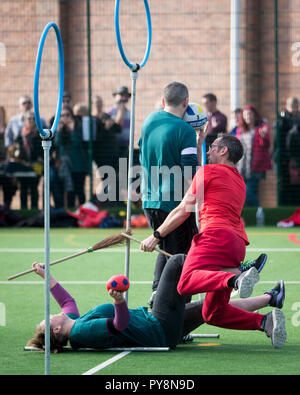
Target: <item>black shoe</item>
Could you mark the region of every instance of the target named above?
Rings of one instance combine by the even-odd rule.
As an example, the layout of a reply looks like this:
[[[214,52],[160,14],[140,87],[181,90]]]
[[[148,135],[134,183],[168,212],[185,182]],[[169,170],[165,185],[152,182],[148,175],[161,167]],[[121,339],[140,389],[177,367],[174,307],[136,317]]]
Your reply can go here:
[[[267,255],[265,254],[261,254],[257,259],[250,261],[246,261],[241,264],[240,269],[241,272],[244,272],[250,269],[250,268],[255,267],[257,270],[259,274],[263,268],[265,264],[267,259]]]
[[[189,343],[194,341],[192,340],[194,340],[192,335],[190,334],[183,336],[181,340],[181,343],[184,344]]]
[[[277,283],[277,285],[270,291],[264,293],[267,294],[271,296],[270,303],[269,301],[269,306],[276,307],[280,309],[282,308],[284,303],[285,297],[285,289],[284,282],[285,281],[281,280]]]

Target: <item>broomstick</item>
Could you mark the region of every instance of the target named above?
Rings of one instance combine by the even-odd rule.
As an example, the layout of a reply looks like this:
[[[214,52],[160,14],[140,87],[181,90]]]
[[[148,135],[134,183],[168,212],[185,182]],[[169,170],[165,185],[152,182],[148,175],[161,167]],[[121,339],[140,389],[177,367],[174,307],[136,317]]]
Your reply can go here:
[[[123,237],[127,238],[128,239],[132,240],[140,244],[141,244],[141,241],[133,237],[132,237],[130,233],[121,233]],[[168,257],[172,257],[172,254],[169,253],[156,247],[154,250],[157,252],[162,254]]]
[[[112,235],[98,242],[94,245],[84,250],[68,256],[57,260],[50,263],[50,265],[54,265],[74,258],[84,254],[93,252],[102,249],[110,247],[114,245],[118,245],[123,244],[125,240],[125,236],[123,235],[131,235],[131,231],[130,229],[125,232],[121,232],[114,235]],[[14,275],[8,278],[8,281],[35,271],[36,270],[32,268],[20,273]]]

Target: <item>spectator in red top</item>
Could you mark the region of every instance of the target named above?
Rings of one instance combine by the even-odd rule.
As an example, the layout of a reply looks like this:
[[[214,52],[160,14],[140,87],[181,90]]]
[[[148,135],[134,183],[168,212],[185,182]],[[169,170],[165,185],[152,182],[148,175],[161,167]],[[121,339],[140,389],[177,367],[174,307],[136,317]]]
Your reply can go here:
[[[202,103],[207,111],[208,123],[208,127],[206,141],[206,151],[209,147],[218,136],[219,133],[226,133],[227,129],[227,117],[217,109],[217,97],[212,93],[207,93],[202,98]]]
[[[243,109],[239,119],[239,126],[236,131],[236,136],[242,143],[244,150],[244,154],[237,166],[240,173],[243,177],[246,184],[246,200],[245,205],[250,206],[259,206],[258,188],[260,180],[265,178],[265,174],[267,170],[271,169],[272,165],[269,151],[270,147],[270,129],[268,124],[263,121],[256,108],[251,105],[247,105]]]

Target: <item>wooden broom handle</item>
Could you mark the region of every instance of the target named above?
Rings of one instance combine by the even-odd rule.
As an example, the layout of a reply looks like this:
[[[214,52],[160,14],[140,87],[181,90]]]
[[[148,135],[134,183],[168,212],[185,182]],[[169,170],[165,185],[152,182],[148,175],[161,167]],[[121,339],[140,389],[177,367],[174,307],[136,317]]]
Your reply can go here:
[[[66,261],[89,252],[93,251],[92,247],[87,249],[82,251],[66,257],[57,260],[50,263],[50,266]],[[9,277],[8,280],[9,281],[27,274],[31,273],[35,271],[36,270],[32,268],[14,275]],[[141,244],[141,241],[131,236],[126,233],[122,233],[122,237],[123,236],[128,239],[132,240],[140,244]],[[168,257],[172,257],[172,254],[167,253],[167,252],[162,250],[157,247],[154,250]]]
[[[65,261],[76,257],[91,251],[90,247],[89,249],[87,249],[69,256],[59,259],[50,263],[50,266],[53,265],[60,263]],[[27,274],[35,271],[36,270],[32,268],[14,275],[8,278],[8,281]]]
[[[122,233],[122,237],[123,236],[140,244],[141,244],[141,241],[125,233]],[[156,247],[155,250],[156,251],[163,254],[164,255],[168,257],[172,257],[172,254],[169,253]]]

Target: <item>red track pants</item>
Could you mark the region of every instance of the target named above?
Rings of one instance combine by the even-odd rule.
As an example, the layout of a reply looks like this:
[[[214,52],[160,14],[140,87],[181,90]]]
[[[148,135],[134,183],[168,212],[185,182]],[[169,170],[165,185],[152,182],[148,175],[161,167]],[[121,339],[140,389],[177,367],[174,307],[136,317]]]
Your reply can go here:
[[[260,324],[264,316],[260,314],[249,312],[230,305],[230,295],[233,289],[228,286],[228,280],[235,275],[221,271],[219,271],[225,268],[230,268],[239,267],[245,256],[245,242],[238,236],[229,230],[219,229],[209,229],[195,236],[184,264],[182,273],[177,288],[180,295],[192,295],[200,293],[206,293],[202,312],[204,321],[208,324],[225,328],[244,330],[261,330]]]

